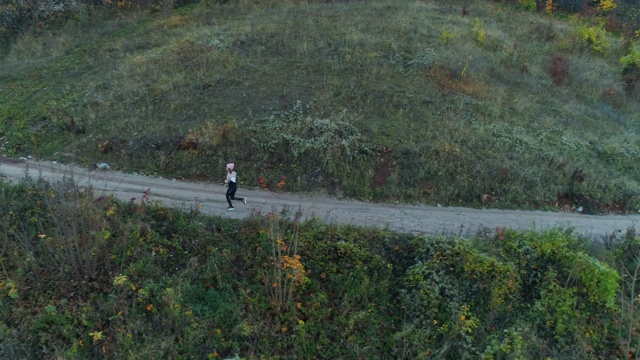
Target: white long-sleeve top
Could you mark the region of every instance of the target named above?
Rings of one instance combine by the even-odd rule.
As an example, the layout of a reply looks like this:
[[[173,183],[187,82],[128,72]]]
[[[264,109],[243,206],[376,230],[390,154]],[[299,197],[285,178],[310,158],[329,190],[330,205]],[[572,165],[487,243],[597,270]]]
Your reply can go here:
[[[225,183],[232,183],[230,182],[236,183],[237,181],[237,173],[234,171],[232,171],[228,173],[226,179],[225,178]]]

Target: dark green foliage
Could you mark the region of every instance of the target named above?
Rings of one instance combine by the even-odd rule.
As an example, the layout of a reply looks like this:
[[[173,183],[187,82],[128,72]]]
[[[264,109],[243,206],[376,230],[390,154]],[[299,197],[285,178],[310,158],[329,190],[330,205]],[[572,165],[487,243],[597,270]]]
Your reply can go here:
[[[587,347],[610,350],[615,338],[600,332],[597,337],[581,335],[614,319],[619,278],[615,270],[580,251],[581,245],[569,234],[551,231],[543,235],[499,230],[494,238],[487,239],[475,246],[466,241],[451,239],[440,239],[436,241],[425,241],[416,265],[406,273],[403,300],[407,310],[408,320],[415,333],[407,335],[415,341],[416,351],[427,351],[446,358],[476,358],[482,354],[488,355],[493,352],[491,343],[496,339],[519,342],[518,348],[511,347],[512,355],[529,357],[550,356],[555,351],[566,354],[578,351],[588,357],[586,350],[573,347],[577,341]],[[537,340],[529,344],[523,340],[527,331],[532,331]],[[421,346],[424,337],[431,339]]]
[[[638,271],[637,237],[631,232],[619,240],[610,240],[601,262],[589,254],[590,246],[567,230],[550,230],[540,233],[497,229],[468,239],[403,235],[384,231],[327,225],[319,221],[291,222],[288,210],[240,221],[204,217],[195,210],[181,212],[155,206],[147,193],[131,203],[103,197],[96,198],[66,183],[52,185],[39,181],[28,181],[16,186],[0,185],[0,329],[2,358],[195,358],[220,357],[314,359],[357,358],[387,359],[444,358],[623,358],[638,341],[632,330],[639,318],[636,306]],[[272,289],[284,284],[288,278],[292,296],[275,298]],[[84,246],[81,239],[91,239],[91,247]],[[273,271],[281,271],[282,277],[273,277]],[[52,201],[59,207],[49,212]]]

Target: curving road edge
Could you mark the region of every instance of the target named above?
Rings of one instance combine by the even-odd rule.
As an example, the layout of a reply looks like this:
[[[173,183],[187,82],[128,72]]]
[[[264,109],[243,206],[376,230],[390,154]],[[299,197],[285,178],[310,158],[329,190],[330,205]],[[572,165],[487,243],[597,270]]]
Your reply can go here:
[[[316,218],[327,223],[384,229],[408,233],[467,235],[485,229],[492,231],[499,227],[523,230],[529,229],[542,230],[555,227],[574,228],[576,232],[596,240],[624,232],[630,228],[637,228],[640,223],[640,215],[585,215],[577,213],[460,208],[370,203],[303,194],[277,193],[239,187],[238,196],[247,197],[247,205],[237,202],[234,211],[226,211],[225,188],[222,184],[186,182],[126,173],[110,170],[90,169],[50,162],[0,157],[0,181],[16,183],[27,177],[40,178],[54,183],[66,179],[71,179],[80,187],[92,187],[96,195],[113,195],[120,199],[128,201],[134,198],[139,201],[145,191],[150,190],[150,200],[164,206],[185,209],[199,208],[202,213],[216,216],[240,219],[259,213],[266,213],[287,208],[302,211],[303,219]],[[226,175],[221,171],[219,182]]]

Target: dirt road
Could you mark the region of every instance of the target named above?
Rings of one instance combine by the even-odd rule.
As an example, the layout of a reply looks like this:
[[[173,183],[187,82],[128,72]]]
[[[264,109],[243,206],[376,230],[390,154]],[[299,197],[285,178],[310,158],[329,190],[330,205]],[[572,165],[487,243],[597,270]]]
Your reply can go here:
[[[631,227],[638,228],[640,224],[640,215],[613,215],[601,216],[573,213],[460,208],[367,203],[358,201],[336,199],[328,197],[286,193],[276,193],[260,190],[240,188],[237,195],[248,197],[247,205],[237,202],[235,211],[226,211],[225,188],[222,184],[185,182],[125,173],[110,170],[90,169],[48,162],[0,157],[0,180],[14,183],[24,179],[27,174],[34,179],[40,177],[53,183],[68,177],[81,187],[92,186],[97,194],[112,194],[123,200],[140,199],[145,190],[150,189],[150,201],[156,201],[165,206],[187,209],[198,205],[202,213],[231,218],[242,218],[250,216],[255,212],[266,213],[284,208],[301,209],[304,218],[315,217],[327,223],[348,224],[365,227],[384,228],[401,232],[439,234],[467,234],[483,228],[493,229],[500,227],[519,229],[544,229],[552,227],[573,227],[579,232],[596,240],[616,232],[622,232]],[[222,170],[220,180],[226,176]]]

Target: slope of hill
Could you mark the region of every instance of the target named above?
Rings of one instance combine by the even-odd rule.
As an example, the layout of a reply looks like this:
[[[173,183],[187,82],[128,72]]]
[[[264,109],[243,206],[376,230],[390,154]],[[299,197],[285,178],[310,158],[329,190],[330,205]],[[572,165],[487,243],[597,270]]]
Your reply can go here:
[[[397,200],[416,203],[538,209],[583,207],[587,213],[637,211],[639,205],[640,97],[635,75],[640,67],[637,38],[609,33],[597,18],[550,16],[492,2],[441,1],[349,1],[329,4],[195,5],[166,14],[126,12],[69,21],[64,26],[38,29],[15,40],[0,65],[0,150],[9,155],[26,155],[89,164],[104,160],[121,170],[194,179],[217,179],[227,161],[236,161],[244,175],[244,184],[298,191],[322,188],[333,194],[367,200]]]

